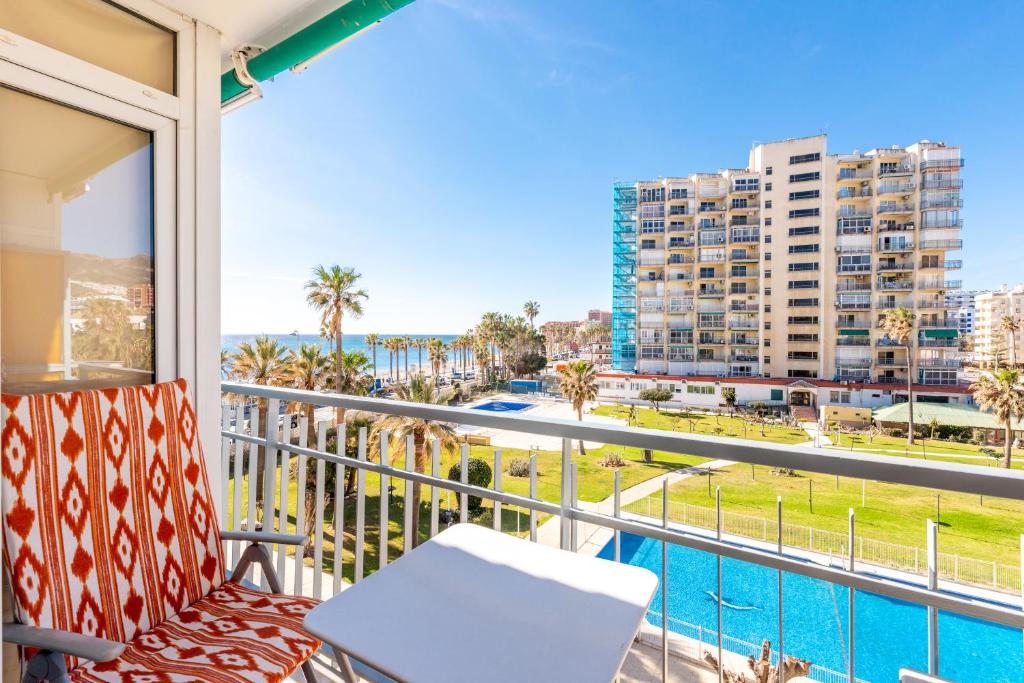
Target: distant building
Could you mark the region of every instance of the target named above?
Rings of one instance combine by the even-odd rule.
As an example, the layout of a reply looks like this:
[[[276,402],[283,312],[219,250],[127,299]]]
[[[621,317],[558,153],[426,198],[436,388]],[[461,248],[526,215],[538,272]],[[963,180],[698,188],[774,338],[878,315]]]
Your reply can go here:
[[[587,322],[598,322],[602,324],[611,325],[612,317],[611,311],[605,311],[597,309],[590,309],[587,314]]]
[[[151,309],[154,305],[154,294],[153,285],[148,283],[128,287],[127,294],[129,305],[134,309]]]
[[[982,292],[972,290],[970,291],[961,291],[947,292],[945,296],[946,304],[947,309],[951,309],[957,320],[959,335],[964,336],[974,334],[975,306],[975,297]]]
[[[1019,318],[1024,316],[1024,284],[1009,289],[1005,284],[999,291],[978,293],[975,298],[974,332],[976,357],[979,361],[993,363],[997,360],[1009,360],[1008,335],[1001,329],[1000,324],[1004,316],[1011,315]],[[1024,360],[1024,330],[1015,334],[1015,357],[1018,363]]]

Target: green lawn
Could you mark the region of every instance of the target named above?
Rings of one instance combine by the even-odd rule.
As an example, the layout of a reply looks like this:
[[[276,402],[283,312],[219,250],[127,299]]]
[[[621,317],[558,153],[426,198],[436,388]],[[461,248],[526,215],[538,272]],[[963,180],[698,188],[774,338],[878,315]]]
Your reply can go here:
[[[641,449],[610,446],[589,450],[584,458],[574,451],[573,460],[578,466],[578,496],[582,501],[595,502],[610,496],[613,491],[613,469],[597,464],[602,456],[609,451],[619,453],[627,464],[620,469],[623,489],[677,468],[707,462],[705,458],[654,451],[652,463],[644,463]],[[378,568],[380,505],[380,476],[374,473],[366,473],[366,518],[364,548],[366,573]],[[537,494],[540,499],[555,502],[560,499],[561,453],[552,451],[537,451]],[[393,481],[389,504],[389,558],[400,557],[404,541],[404,482]],[[349,581],[353,580],[354,562],[356,497],[352,494],[345,500],[345,539],[343,545],[343,576]],[[525,496],[529,494],[529,478],[510,477],[507,473],[508,460],[515,457],[527,458],[529,453],[519,449],[502,449],[502,490]],[[506,506],[502,512],[503,531],[527,535],[529,528],[529,512],[510,509]],[[332,571],[335,533],[333,526],[334,509],[331,503],[325,513],[325,571]],[[420,534],[424,539],[429,532],[430,514],[430,487],[423,486],[421,497]],[[297,484],[293,475],[289,485],[288,530],[295,532]],[[471,446],[471,457],[483,459],[493,466],[494,447]],[[457,495],[442,490],[439,502],[440,510],[459,508]],[[484,512],[472,521],[491,527],[493,510],[492,502],[484,500]],[[450,467],[459,460],[459,453],[442,453],[441,475],[446,477]],[[247,483],[242,490],[242,517],[247,514],[248,490]],[[275,493],[275,521],[280,507],[279,493]],[[538,515],[538,525],[546,519],[546,515]],[[307,486],[315,486],[315,481],[309,480]],[[231,497],[233,493],[233,481],[229,486]],[[274,492],[280,491],[277,483]]]
[[[945,462],[956,462],[979,465],[997,465],[998,461],[981,452],[982,446],[935,439],[915,439],[914,446],[908,446],[905,437],[878,436],[870,437],[864,434],[841,434],[837,440],[833,432],[828,432],[828,436],[836,445],[847,449],[851,448],[855,451],[885,455],[923,458],[936,457]],[[1014,468],[1024,468],[1024,450],[1014,448],[1012,464]],[[1002,458],[1002,446],[990,446]]]
[[[941,492],[941,500],[937,501],[938,492],[929,489],[867,481],[866,486],[866,504],[862,506],[862,480],[807,473],[790,476],[771,475],[771,468],[740,464],[711,473],[712,487],[721,486],[723,507],[726,511],[775,519],[776,497],[782,495],[785,522],[846,534],[848,509],[855,510],[857,534],[866,538],[926,548],[926,519],[935,519],[937,504],[941,502],[940,551],[1016,565],[1020,562],[1020,537],[1024,530],[1024,503],[957,493]],[[707,507],[714,507],[714,496],[709,494],[705,475],[688,478],[670,487],[669,500]],[[813,511],[808,497],[813,487]]]
[[[806,443],[811,439],[804,430],[783,425],[766,425],[762,437],[760,425],[740,417],[719,416],[664,409],[658,412],[651,408],[637,407],[637,418],[634,426],[716,436],[741,438],[787,444]],[[604,404],[591,409],[592,414],[615,417],[624,420],[628,420],[629,406]]]

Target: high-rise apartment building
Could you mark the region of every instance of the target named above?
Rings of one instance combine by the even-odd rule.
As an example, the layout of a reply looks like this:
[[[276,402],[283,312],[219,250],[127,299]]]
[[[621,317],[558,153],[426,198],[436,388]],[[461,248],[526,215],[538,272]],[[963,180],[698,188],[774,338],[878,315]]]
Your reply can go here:
[[[1011,289],[1004,285],[999,291],[979,293],[975,298],[974,341],[975,358],[983,363],[1008,362],[1011,357],[1009,340],[1010,336],[1002,326],[1003,317],[1009,316],[1019,319],[1024,319],[1024,285],[1017,285]],[[1024,329],[1014,332],[1015,361],[1019,363],[1024,361]]]
[[[588,310],[586,321],[591,322],[595,322],[606,325],[611,325],[612,315],[610,311],[595,309]]]
[[[960,336],[968,336],[974,334],[974,323],[976,310],[975,305],[975,299],[981,292],[973,290],[968,291],[960,290],[955,290],[946,292],[946,299],[947,307],[957,319],[958,329]]]
[[[924,141],[905,147],[878,148],[862,153],[828,155],[825,135],[758,144],[751,151],[747,168],[614,185],[613,194],[613,368],[652,374],[809,378],[902,384],[910,371],[918,384],[956,384],[958,362],[957,321],[948,311],[945,294],[961,285],[945,275],[961,265],[948,254],[961,248],[961,155],[958,147]],[[884,312],[902,306],[916,313],[912,356],[882,333],[879,322]]]

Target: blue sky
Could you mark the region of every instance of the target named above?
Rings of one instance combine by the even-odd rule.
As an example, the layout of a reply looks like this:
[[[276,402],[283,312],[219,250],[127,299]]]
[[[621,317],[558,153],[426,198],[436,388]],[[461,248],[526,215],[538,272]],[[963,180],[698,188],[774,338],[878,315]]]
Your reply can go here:
[[[230,333],[316,331],[318,318],[304,304],[302,284],[315,263],[338,263],[359,269],[370,298],[364,318],[347,323],[346,332],[460,333],[487,310],[518,311],[527,298],[540,301],[542,319],[579,319],[588,308],[610,306],[611,184],[617,180],[744,166],[752,143],[826,131],[833,153],[931,139],[962,145],[965,160],[963,272],[964,287],[987,288],[1024,280],[1024,244],[1016,178],[1024,155],[1024,61],[1018,48],[1024,3],[884,2],[835,3],[799,2],[776,3],[636,0],[630,3],[575,0],[419,0],[298,75],[286,73],[266,85],[264,100],[226,116],[223,126],[223,330]]]

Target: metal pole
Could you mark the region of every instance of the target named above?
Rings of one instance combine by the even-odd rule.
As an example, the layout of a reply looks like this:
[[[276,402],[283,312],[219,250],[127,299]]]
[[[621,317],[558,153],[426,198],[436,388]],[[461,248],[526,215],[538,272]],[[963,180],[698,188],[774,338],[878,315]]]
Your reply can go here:
[[[849,653],[848,670],[848,675],[849,683],[856,683],[855,672],[855,591],[851,586],[848,590]],[[853,507],[848,510],[849,532],[849,572],[855,572],[855,519]]]
[[[496,449],[493,454],[494,460],[494,491],[501,491],[502,461],[502,453],[500,449]],[[497,531],[502,531],[502,505],[500,501],[495,500],[493,503],[492,514],[493,529]]]
[[[529,458],[529,496],[531,500],[537,500],[537,470],[536,461],[537,455],[531,454]],[[529,512],[529,537],[531,542],[537,542],[537,518],[536,511],[532,507]]]
[[[618,519],[621,515],[621,479],[620,472],[617,468],[613,475],[613,516]],[[620,562],[621,540],[621,533],[618,529],[613,532],[614,544],[614,553],[613,558],[615,562]]]
[[[667,541],[662,541],[662,569],[661,573],[662,583],[661,587],[662,637],[662,683],[667,683],[668,679],[668,629],[667,596],[669,586],[667,570],[668,564],[668,548]],[[663,496],[662,527],[667,529],[669,525],[668,520],[668,507],[667,503],[668,489],[667,477],[663,482],[662,490]]]
[[[928,629],[928,673],[937,677],[939,666],[938,639],[938,610],[932,606],[927,606]],[[927,574],[929,590],[938,590],[937,543],[937,524],[932,520],[927,521],[927,533],[928,567]]]
[[[571,505],[574,510],[577,506],[577,488],[578,466],[575,462],[571,467]],[[570,547],[573,552],[577,552],[579,545],[579,530],[577,521],[574,519],[570,521]]]
[[[723,636],[723,608],[722,585],[722,560],[721,555],[716,555],[717,589],[717,620],[718,642],[718,675],[719,683],[724,683]],[[722,521],[721,498],[721,488],[719,485],[716,489],[716,540],[722,541]]]
[[[783,572],[780,568],[778,572],[778,660],[779,683],[785,683],[784,654],[784,631],[783,622],[784,618],[783,603]],[[780,556],[783,554],[783,530],[782,497],[778,495],[777,500],[777,524],[778,528],[777,543],[777,551]]]
[[[570,482],[571,472],[571,441],[567,438],[562,438],[561,478],[561,490],[560,501],[561,505],[560,518],[560,546],[562,550],[568,550],[570,542],[570,521],[568,517],[568,511],[570,506],[571,486]]]

